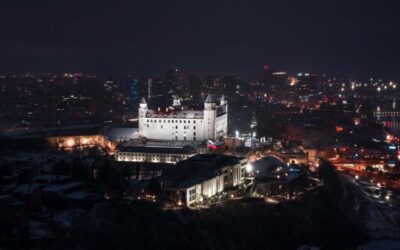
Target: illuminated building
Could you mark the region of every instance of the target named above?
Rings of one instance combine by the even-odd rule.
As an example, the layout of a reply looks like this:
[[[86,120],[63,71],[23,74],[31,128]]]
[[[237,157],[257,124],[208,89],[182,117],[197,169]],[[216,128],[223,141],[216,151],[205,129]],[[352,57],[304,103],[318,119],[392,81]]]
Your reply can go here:
[[[159,109],[155,110],[149,109],[147,104],[144,98],[141,100],[138,112],[139,124],[139,132],[140,136],[151,140],[158,140],[205,141],[209,139],[216,141],[221,141],[227,134],[227,115],[228,107],[227,102],[224,97],[221,98],[218,106],[210,94],[205,101],[203,110],[191,110],[181,105],[179,97],[175,96],[173,101],[173,105],[167,108]]]
[[[301,95],[308,95],[312,93],[317,90],[317,79],[318,81],[317,75],[312,74],[308,73],[298,73],[297,76],[297,85],[296,83],[297,92]]]
[[[283,90],[288,83],[288,76],[286,72],[275,72],[273,73],[272,74],[272,82],[271,89],[277,91]]]
[[[139,99],[138,88],[138,83],[136,79],[132,82],[130,90],[130,96],[132,101],[136,103]]]
[[[209,154],[197,155],[186,160],[178,163],[176,168],[173,170],[162,179],[163,192],[165,196],[178,205],[182,205],[190,207],[196,204],[207,203],[208,200],[216,195],[221,193],[228,188],[236,187],[244,182],[248,163],[246,158],[240,157],[229,156]],[[177,178],[177,176],[183,176],[183,178]]]
[[[179,77],[179,73],[178,69],[174,68],[176,69],[168,69],[166,75],[165,91],[167,92],[171,92],[176,93],[178,86]]]
[[[206,153],[207,149],[205,145],[197,143],[190,144],[186,142],[180,141],[154,141],[142,142],[139,140],[133,140],[120,144],[115,152],[114,157],[116,161],[141,162],[166,163],[171,163],[173,164],[178,162],[189,158],[197,154],[202,153]]]

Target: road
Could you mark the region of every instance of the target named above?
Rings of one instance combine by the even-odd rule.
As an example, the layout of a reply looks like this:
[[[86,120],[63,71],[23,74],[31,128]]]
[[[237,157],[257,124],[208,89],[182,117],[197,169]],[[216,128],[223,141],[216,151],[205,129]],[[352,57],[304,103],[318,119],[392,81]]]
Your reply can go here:
[[[400,240],[400,198],[393,194],[391,190],[381,188],[376,182],[372,182],[368,179],[363,177],[356,177],[353,175],[347,173],[341,172],[340,175],[347,188],[347,192],[353,192],[356,199],[356,203],[357,215],[372,239],[380,240],[385,239]]]

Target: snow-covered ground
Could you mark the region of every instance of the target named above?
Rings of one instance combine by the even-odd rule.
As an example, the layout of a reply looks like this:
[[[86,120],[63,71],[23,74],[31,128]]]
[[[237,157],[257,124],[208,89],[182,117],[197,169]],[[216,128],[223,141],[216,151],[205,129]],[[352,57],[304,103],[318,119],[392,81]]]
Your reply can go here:
[[[400,209],[392,199],[396,199],[398,197],[392,197],[388,198],[384,195],[378,195],[381,191],[378,184],[369,182],[369,180],[365,180],[357,179],[350,175],[342,174],[343,179],[348,183],[348,191],[354,192],[357,198],[360,214],[360,219],[365,228],[368,232],[372,240],[363,246],[360,246],[359,249],[400,249]]]

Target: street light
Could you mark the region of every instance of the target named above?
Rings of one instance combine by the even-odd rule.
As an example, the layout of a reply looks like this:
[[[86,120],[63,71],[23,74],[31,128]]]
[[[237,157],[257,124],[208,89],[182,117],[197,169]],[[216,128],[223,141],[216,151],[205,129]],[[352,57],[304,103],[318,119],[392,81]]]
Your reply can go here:
[[[246,169],[247,173],[251,173],[253,170],[253,166],[251,164],[247,164]]]

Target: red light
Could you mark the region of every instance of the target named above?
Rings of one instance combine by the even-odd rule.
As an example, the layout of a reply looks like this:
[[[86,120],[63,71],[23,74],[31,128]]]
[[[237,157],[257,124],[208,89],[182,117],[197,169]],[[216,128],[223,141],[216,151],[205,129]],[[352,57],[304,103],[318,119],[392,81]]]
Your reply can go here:
[[[268,70],[269,68],[269,67],[266,63],[263,67],[264,70]]]
[[[345,129],[341,126],[338,126],[337,124],[336,129],[336,131],[337,133],[345,131],[343,130]]]

